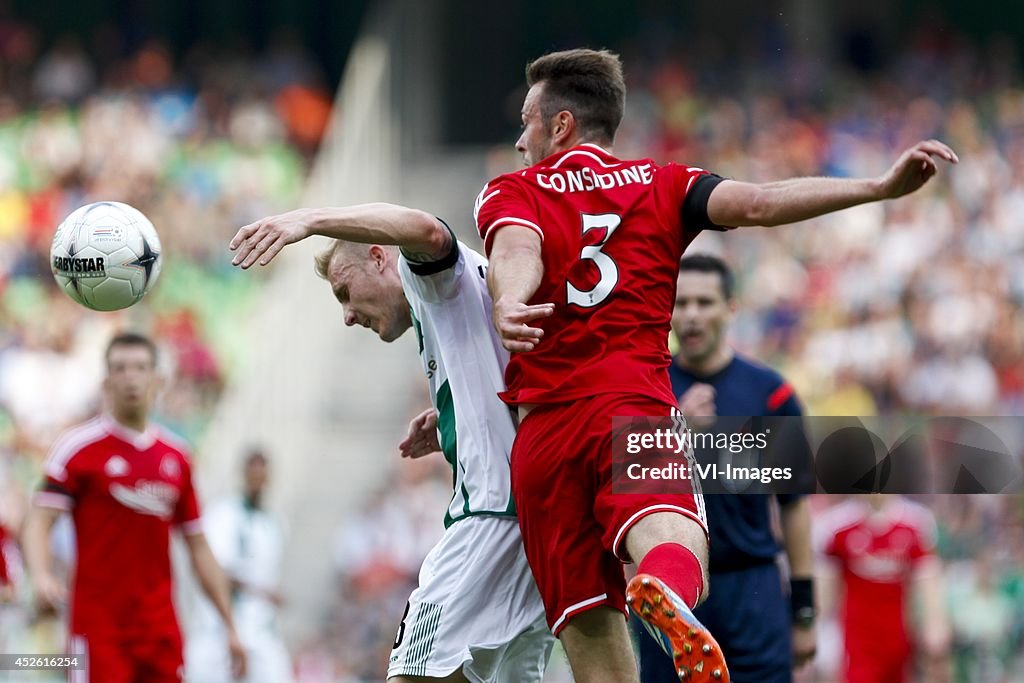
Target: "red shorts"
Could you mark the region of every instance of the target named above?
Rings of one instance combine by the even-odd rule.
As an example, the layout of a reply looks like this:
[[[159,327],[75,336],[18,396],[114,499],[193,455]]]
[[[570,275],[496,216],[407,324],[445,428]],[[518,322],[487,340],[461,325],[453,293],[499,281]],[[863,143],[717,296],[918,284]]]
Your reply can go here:
[[[87,635],[72,633],[68,650],[69,654],[85,654],[87,663],[85,670],[69,671],[69,683],[179,683],[184,680],[183,649],[180,634],[170,634],[151,638],[126,640],[116,635],[103,632],[93,632]]]
[[[625,611],[625,580],[622,564],[626,557],[622,544],[629,528],[648,514],[665,511],[682,513],[698,522],[708,532],[702,498],[694,494],[620,493],[612,492],[612,416],[669,416],[676,407],[644,396],[615,394],[589,397],[570,403],[538,406],[525,418],[519,428],[511,456],[511,481],[527,557],[544,603],[548,624],[556,636],[570,618],[591,608],[603,605]]]
[[[913,662],[913,654],[908,647],[878,647],[876,643],[874,648],[862,648],[860,652],[854,653],[847,649],[845,664],[845,682],[850,683],[901,683],[910,680],[910,668]]]

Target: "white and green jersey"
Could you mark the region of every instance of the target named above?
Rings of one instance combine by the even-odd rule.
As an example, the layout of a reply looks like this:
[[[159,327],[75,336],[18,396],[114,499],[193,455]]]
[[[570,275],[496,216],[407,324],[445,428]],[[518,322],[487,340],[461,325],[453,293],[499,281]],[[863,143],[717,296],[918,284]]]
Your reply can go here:
[[[448,258],[432,263],[417,263],[400,256],[398,270],[411,310],[422,362],[428,381],[434,406],[438,413],[438,428],[443,454],[453,470],[453,497],[445,518],[446,528],[456,521],[474,515],[516,515],[511,493],[509,461],[516,427],[510,408],[498,398],[497,393],[504,390],[504,370],[509,358],[491,322],[491,299],[486,283],[487,259],[462,243],[456,241],[456,247]]]

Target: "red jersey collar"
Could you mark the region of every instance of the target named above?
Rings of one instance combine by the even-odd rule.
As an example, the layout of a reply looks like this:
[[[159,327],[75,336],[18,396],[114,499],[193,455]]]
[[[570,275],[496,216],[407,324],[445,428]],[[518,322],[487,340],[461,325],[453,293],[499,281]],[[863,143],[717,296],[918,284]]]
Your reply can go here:
[[[567,165],[575,165],[587,160],[594,161],[605,167],[611,167],[619,165],[621,161],[605,149],[595,143],[581,143],[569,149],[553,154],[537,163],[534,167],[556,168]]]
[[[100,418],[103,425],[107,432],[119,439],[134,446],[138,451],[146,450],[151,447],[156,442],[157,438],[156,430],[152,424],[147,423],[146,429],[142,432],[137,431],[126,426],[120,423],[108,413],[103,413]]]

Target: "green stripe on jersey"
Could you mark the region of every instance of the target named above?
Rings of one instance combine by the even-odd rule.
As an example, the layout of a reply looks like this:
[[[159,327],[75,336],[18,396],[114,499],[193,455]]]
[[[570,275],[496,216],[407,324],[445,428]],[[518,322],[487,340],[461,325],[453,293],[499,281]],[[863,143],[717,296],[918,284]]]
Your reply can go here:
[[[441,437],[441,448],[446,460],[455,469],[457,461],[457,436],[454,403],[449,383],[447,378],[438,390],[436,396],[436,408],[438,415],[437,427]]]
[[[454,403],[449,382],[447,378],[437,390],[435,403],[438,416],[437,428],[440,434],[441,448],[445,458],[451,467],[453,475],[452,483],[454,491],[457,481],[457,469],[458,465],[457,446],[457,435]],[[445,514],[444,525],[447,529],[454,521],[449,511]],[[468,495],[465,502],[468,507]],[[453,490],[453,500],[455,495]]]
[[[418,351],[421,356],[424,350],[424,339],[420,322],[417,318],[411,306],[409,309],[411,318],[418,343]]]

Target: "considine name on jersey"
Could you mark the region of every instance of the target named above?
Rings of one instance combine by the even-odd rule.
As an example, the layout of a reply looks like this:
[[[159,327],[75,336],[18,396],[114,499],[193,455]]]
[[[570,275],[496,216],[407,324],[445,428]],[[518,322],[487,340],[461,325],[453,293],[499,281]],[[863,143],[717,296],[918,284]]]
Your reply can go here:
[[[640,165],[632,166],[606,173],[598,173],[587,167],[576,170],[548,173],[538,173],[537,182],[541,187],[562,193],[567,192],[588,192],[597,189],[607,189],[633,184],[642,184],[649,185],[653,178],[652,164],[646,163]]]

